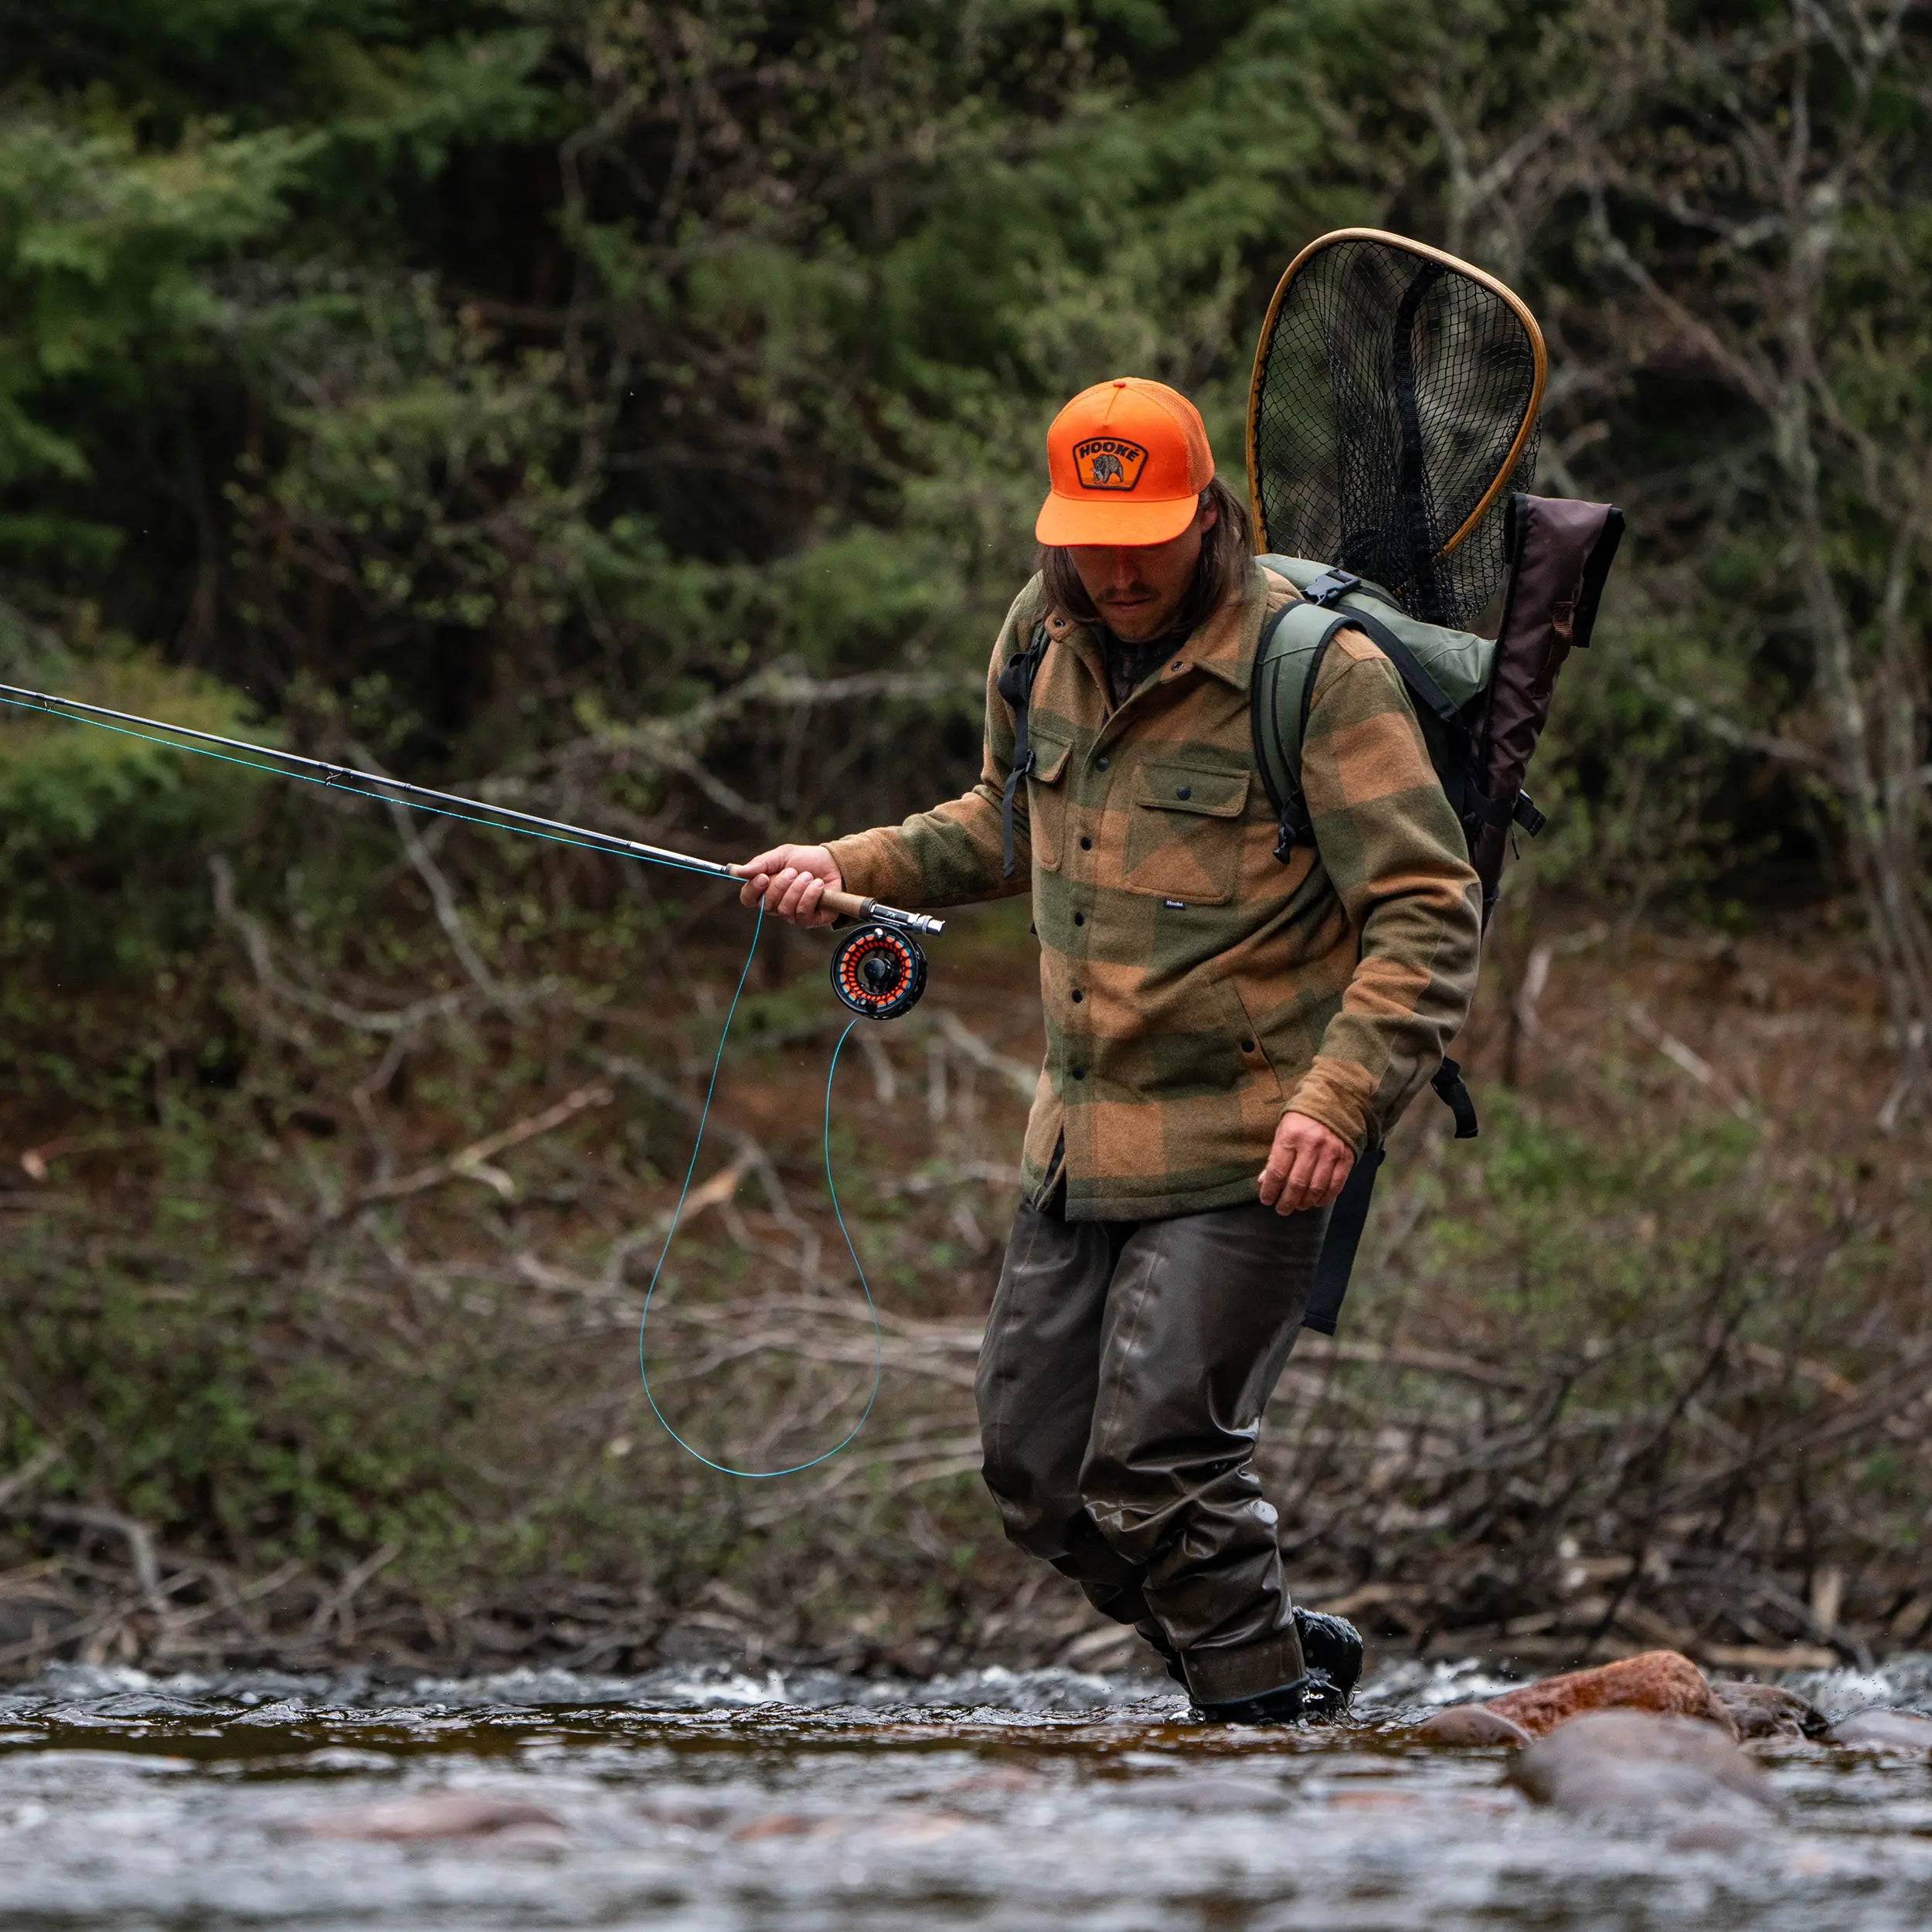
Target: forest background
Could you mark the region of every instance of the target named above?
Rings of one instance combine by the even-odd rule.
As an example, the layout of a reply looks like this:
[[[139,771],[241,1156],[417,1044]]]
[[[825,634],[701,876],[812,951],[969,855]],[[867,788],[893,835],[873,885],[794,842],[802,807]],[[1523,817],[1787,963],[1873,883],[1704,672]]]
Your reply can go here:
[[[0,678],[247,733],[716,855],[900,816],[970,779],[985,651],[1029,560],[1044,424],[1074,388],[1132,370],[1193,394],[1233,478],[1249,361],[1270,287],[1302,242],[1343,223],[1392,226],[1473,257],[1529,298],[1553,352],[1541,488],[1618,501],[1631,526],[1594,650],[1570,670],[1533,782],[1555,823],[1512,869],[1468,1039],[1485,1133],[1458,1145],[1427,1104],[1399,1134],[1339,1342],[1304,1337],[1269,1417],[1264,1454],[1298,1588],[1404,1648],[1560,1660],[1671,1641],[1719,1665],[1862,1658],[1929,1640],[1932,955],[1926,899],[1932,451],[1932,33],[1907,0],[0,0]],[[730,895],[638,866],[404,814],[20,714],[0,726],[0,1670],[52,1659],[621,1668],[705,1657],[930,1672],[974,1660],[1121,1665],[1131,1645],[1002,1545],[978,1482],[969,1388],[1039,1038],[1024,906],[957,918],[916,1015],[853,1036],[829,1116],[843,1203],[885,1322],[880,1399],[845,1455],[782,1482],[716,1476],[665,1437],[639,1389],[635,1335],[751,923]],[[836,1009],[817,937],[764,933],[738,1015],[707,1149],[648,1332],[656,1399],[698,1447],[761,1466],[814,1456],[851,1427],[871,1386],[872,1330],[827,1198],[818,1134]]]

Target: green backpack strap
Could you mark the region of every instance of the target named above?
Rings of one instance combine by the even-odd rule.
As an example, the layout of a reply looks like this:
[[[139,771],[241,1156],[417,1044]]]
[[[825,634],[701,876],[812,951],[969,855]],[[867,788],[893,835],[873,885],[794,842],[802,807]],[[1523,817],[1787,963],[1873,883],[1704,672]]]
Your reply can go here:
[[[1301,753],[1314,685],[1322,656],[1334,634],[1354,621],[1352,616],[1327,609],[1302,597],[1268,615],[1260,632],[1253,675],[1250,719],[1256,765],[1278,823],[1275,859],[1286,863],[1296,845],[1308,840],[1311,828],[1301,783]]]

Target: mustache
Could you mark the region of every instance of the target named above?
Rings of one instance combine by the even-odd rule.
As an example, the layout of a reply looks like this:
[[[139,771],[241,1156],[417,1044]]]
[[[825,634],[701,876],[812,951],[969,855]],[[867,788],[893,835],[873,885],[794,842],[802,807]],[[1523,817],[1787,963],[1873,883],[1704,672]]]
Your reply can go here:
[[[1126,598],[1151,597],[1156,594],[1152,587],[1137,580],[1126,586],[1111,585],[1100,594],[1100,601],[1117,601]]]

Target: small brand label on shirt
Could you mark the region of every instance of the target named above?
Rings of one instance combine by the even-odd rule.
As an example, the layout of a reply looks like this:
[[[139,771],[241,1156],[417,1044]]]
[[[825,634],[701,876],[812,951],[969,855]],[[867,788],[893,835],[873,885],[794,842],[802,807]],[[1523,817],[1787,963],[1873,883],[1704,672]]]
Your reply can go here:
[[[1173,899],[1167,899],[1163,903],[1165,906],[1171,909],[1185,910],[1185,902]]]

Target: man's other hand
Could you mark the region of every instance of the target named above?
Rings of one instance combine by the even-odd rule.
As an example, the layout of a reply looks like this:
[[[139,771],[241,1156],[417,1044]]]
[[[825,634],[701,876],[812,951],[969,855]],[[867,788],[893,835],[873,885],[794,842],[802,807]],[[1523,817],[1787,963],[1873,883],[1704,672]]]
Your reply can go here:
[[[1326,1206],[1338,1196],[1354,1165],[1355,1156],[1348,1142],[1325,1124],[1309,1116],[1291,1112],[1284,1114],[1275,1134],[1267,1162],[1260,1177],[1260,1199],[1282,1215]]]
[[[745,881],[740,892],[741,903],[750,908],[762,904],[766,915],[782,918],[801,927],[822,927],[833,923],[834,913],[821,909],[820,900],[825,889],[842,889],[842,876],[828,848],[821,845],[785,844],[772,849],[735,868]]]

